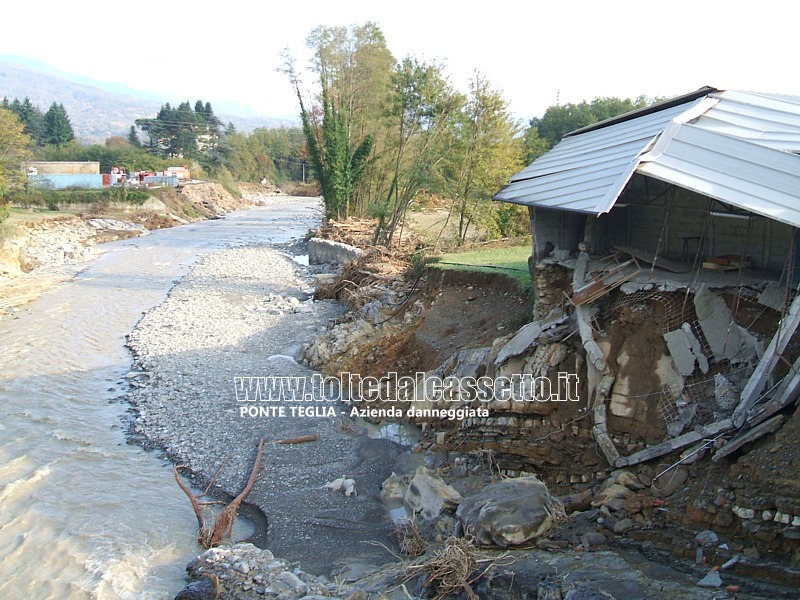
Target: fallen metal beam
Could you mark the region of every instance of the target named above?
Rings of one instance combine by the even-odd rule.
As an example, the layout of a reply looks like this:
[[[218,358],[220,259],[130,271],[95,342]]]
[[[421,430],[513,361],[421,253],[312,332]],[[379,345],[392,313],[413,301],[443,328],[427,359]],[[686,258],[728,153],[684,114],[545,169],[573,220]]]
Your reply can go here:
[[[750,409],[759,397],[768,378],[776,366],[794,333],[800,324],[800,295],[798,295],[791,304],[788,312],[781,320],[778,329],[742,392],[740,401],[733,413],[733,422],[738,427],[744,424]]]
[[[708,437],[714,436],[725,431],[730,430],[733,426],[731,419],[725,419],[702,427],[695,431],[689,432],[657,445],[645,449],[625,457],[621,457],[613,463],[614,468],[626,467],[653,459],[662,456]]]
[[[716,462],[736,451],[745,445],[779,429],[786,418],[782,415],[778,415],[770,419],[751,429],[742,435],[728,442],[716,451],[711,461]]]
[[[606,402],[615,378],[613,374],[608,373],[603,375],[597,387],[593,415],[593,424],[592,433],[597,443],[607,460],[609,464],[613,466],[620,457],[619,453],[607,431],[607,409]]]
[[[587,353],[587,357],[597,370],[602,373],[607,369],[606,361],[601,349],[594,339],[593,332],[590,322],[590,313],[588,308],[583,305],[576,307],[575,313],[582,344]],[[573,290],[577,289],[584,284],[586,270],[589,259],[589,255],[585,252],[581,252],[577,260],[573,276]]]
[[[791,372],[786,375],[781,383],[778,387],[773,398],[763,406],[766,415],[770,416],[796,400],[800,397],[800,356],[792,366]]]

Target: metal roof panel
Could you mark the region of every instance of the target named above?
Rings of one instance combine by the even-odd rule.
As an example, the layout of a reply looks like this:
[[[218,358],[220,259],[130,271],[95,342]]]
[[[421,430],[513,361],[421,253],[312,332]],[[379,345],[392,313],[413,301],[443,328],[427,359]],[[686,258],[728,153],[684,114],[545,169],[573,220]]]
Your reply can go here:
[[[705,99],[695,93],[689,102],[668,104],[664,110],[644,109],[638,117],[634,114],[575,132],[512,178],[512,182],[496,195],[494,199],[521,204],[598,214],[610,210],[632,174],[637,171],[737,206],[800,227],[800,97],[743,92],[711,90]]]

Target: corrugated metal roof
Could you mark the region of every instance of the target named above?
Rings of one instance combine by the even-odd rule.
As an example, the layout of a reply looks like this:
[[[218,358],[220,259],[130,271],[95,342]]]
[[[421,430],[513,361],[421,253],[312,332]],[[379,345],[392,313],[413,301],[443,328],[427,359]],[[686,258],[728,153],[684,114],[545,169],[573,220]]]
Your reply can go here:
[[[554,148],[512,178],[511,183],[498,193],[493,199],[532,206],[598,214],[609,211],[634,172],[639,172],[792,225],[800,225],[800,97],[795,97],[732,91],[716,92],[712,90],[707,97],[670,105],[659,111],[648,109],[611,122],[605,126],[597,125],[565,138]]]
[[[663,180],[744,209],[793,225],[800,223],[800,156],[764,146],[758,146],[746,141],[694,126],[689,125],[679,128],[662,153],[653,160],[642,163],[637,170],[641,173]]]
[[[593,213],[599,213],[609,211],[614,201],[609,204],[608,193],[610,187],[624,187],[636,166],[638,157],[664,129],[671,120],[683,113],[698,100],[689,102],[638,118],[564,138],[558,145],[511,178],[511,184],[494,196],[495,200],[543,207]]]

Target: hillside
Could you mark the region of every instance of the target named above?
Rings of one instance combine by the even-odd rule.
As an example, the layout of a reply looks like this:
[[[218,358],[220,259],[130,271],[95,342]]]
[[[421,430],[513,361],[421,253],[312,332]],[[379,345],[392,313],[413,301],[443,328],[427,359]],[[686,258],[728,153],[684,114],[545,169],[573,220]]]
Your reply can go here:
[[[50,70],[44,65],[28,64],[7,56],[0,56],[0,97],[17,98],[21,100],[26,96],[44,112],[53,101],[63,103],[79,140],[85,143],[98,143],[113,135],[126,136],[135,119],[155,116],[162,104],[168,102],[175,104],[185,100],[193,102],[198,98],[167,98],[159,100],[146,93],[116,84],[90,83],[68,75]],[[272,127],[291,124],[285,120],[264,116],[253,116],[251,110],[233,105],[217,104],[211,99],[202,98],[211,102],[223,123],[233,122],[239,131],[249,132],[259,127]],[[227,109],[235,114],[225,114]]]

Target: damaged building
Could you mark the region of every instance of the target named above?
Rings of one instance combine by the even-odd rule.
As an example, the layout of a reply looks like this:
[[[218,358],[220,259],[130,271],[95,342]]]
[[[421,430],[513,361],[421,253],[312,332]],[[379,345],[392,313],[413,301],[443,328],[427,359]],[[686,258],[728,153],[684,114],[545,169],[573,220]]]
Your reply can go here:
[[[791,440],[799,419],[791,417],[800,392],[800,300],[797,295],[800,213],[800,97],[704,89],[575,131],[517,175],[493,199],[529,207],[533,243],[530,269],[537,293],[533,322],[484,350],[477,373],[500,376],[523,372],[556,380],[561,371],[579,374],[581,403],[495,403],[489,418],[465,420],[454,434],[461,448],[488,451],[501,471],[512,476],[534,472],[552,484],[581,484],[604,478],[609,469],[630,469],[656,495],[666,496],[685,486],[687,466],[700,460],[752,476],[753,488],[728,493],[729,506],[717,505],[693,515],[693,522],[764,532],[764,519],[784,530],[782,539],[795,540],[800,532],[800,504],[796,474],[771,473],[781,484],[773,486],[747,453],[757,446],[753,443],[781,430]],[[798,458],[790,452],[782,465],[792,471]],[[471,374],[454,364],[444,374]],[[788,450],[776,443],[778,462]]]
[[[796,399],[798,373],[785,356],[798,324],[798,301],[794,298],[798,277],[795,267],[800,211],[800,98],[705,89],[575,131],[513,178],[494,199],[528,206],[533,238],[532,273],[537,289],[536,317],[546,321],[568,311],[574,312],[587,358],[589,394],[595,413],[595,434],[610,465],[628,466],[751,422],[755,425]],[[636,331],[614,349],[599,323],[623,320],[645,329],[659,328],[662,340],[649,339],[636,348]],[[602,431],[611,419],[623,433],[645,424],[646,449],[625,455]],[[782,386],[775,387],[777,375],[788,373]],[[666,434],[660,447],[651,447],[661,433]],[[626,363],[634,365],[635,373],[626,373]]]

